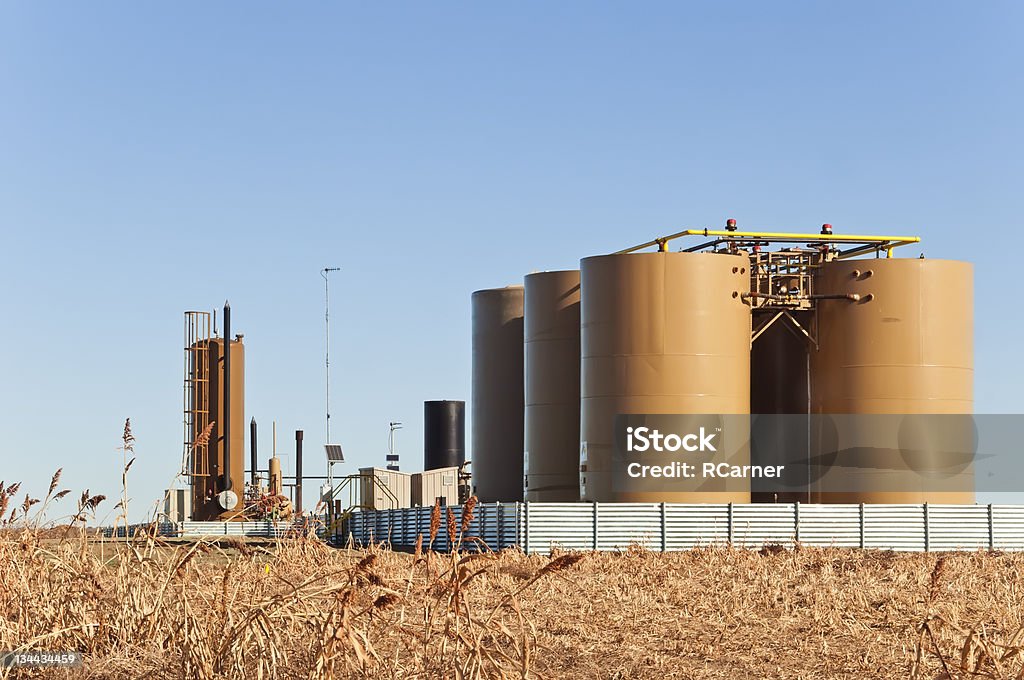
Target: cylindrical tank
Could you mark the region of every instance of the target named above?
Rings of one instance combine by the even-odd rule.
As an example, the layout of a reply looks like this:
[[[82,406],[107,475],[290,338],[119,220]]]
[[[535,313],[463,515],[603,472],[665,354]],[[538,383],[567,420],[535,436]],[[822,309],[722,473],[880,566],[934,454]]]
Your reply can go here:
[[[789,317],[783,316],[774,320],[753,342],[751,348],[751,413],[761,415],[807,415],[809,410],[809,369],[808,340],[794,325]],[[755,418],[751,441],[760,445],[751,449],[751,463],[755,465],[782,465],[799,458],[806,461],[809,444],[805,419]],[[780,488],[778,479],[757,478],[752,480],[751,496],[752,502],[785,503],[810,501],[807,490],[786,491]],[[753,312],[753,328],[769,322],[775,314],[774,310]],[[790,313],[791,317],[805,329],[810,328],[810,312],[795,311]]]
[[[225,380],[224,361],[227,351],[224,338],[213,338],[200,341],[191,357],[191,373],[194,377],[193,403],[202,406],[211,429],[206,446],[197,448],[193,455],[206,458],[200,465],[203,474],[193,477],[192,519],[204,521],[241,520],[243,491],[245,486],[244,421],[244,345],[240,337],[228,343],[231,355],[230,381]],[[224,508],[218,499],[223,499],[222,493],[228,486],[225,477],[227,470],[230,475],[231,487],[237,504],[231,509]],[[192,433],[192,441],[201,440],[202,429],[198,420],[194,423],[197,431]],[[231,445],[226,448],[223,424],[228,422]],[[225,460],[225,451],[230,447],[230,461]],[[230,399],[224,399],[229,391]]]
[[[524,290],[520,284],[503,288],[475,291],[472,296],[472,474],[475,493],[481,502],[513,502],[523,500],[523,412],[524,408],[523,329]]]
[[[971,414],[973,409],[973,272],[970,263],[944,260],[887,258],[883,259],[838,261],[825,264],[816,276],[814,293],[828,295],[859,294],[860,300],[825,299],[818,302],[818,350],[811,353],[811,413],[821,414]],[[934,487],[921,481],[922,466],[946,467],[941,454],[932,459],[917,457],[917,463],[867,460],[872,454],[864,448],[864,465],[854,474],[857,490],[841,493],[813,493],[814,502],[877,503],[974,503],[973,477],[970,469],[958,476],[953,490],[933,491]],[[900,491],[878,491],[872,487],[873,471],[884,465],[891,476],[893,470],[906,468]],[[878,418],[859,428],[897,428],[900,419]],[[891,442],[897,433],[876,433]],[[920,442],[926,453],[934,448],[933,443]],[[901,450],[915,445],[901,438]]]
[[[424,470],[431,470],[449,467],[460,467],[465,461],[465,402],[449,400],[424,401]]]
[[[270,494],[275,495],[283,495],[283,481],[281,467],[281,459],[275,456],[269,459],[269,464],[268,468],[269,474],[269,482],[268,489]]]
[[[524,280],[525,412],[524,454],[525,496],[527,501],[566,502],[579,500],[580,373],[580,271],[572,270],[543,272],[527,275]]]
[[[582,259],[581,358],[581,422],[580,481],[584,501],[684,502],[750,502],[748,480],[726,492],[615,493],[611,467],[614,417],[618,414],[749,414],[750,376],[750,311],[741,294],[749,289],[748,258],[742,255],[658,252],[599,256]]]

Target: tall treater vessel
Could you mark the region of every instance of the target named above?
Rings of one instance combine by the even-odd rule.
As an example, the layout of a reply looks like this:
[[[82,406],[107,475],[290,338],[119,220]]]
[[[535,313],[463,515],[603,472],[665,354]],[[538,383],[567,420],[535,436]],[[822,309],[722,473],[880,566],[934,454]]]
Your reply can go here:
[[[212,336],[209,312],[185,312],[185,471],[191,483],[193,520],[240,520],[242,516],[245,484],[244,425],[244,346],[240,337],[230,338],[230,307],[225,304],[224,338]]]

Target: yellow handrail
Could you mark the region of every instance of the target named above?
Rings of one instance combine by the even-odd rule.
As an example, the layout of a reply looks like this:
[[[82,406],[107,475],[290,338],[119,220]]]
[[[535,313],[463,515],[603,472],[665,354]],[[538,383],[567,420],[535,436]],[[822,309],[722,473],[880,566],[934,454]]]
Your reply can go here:
[[[782,242],[826,242],[855,243],[876,245],[881,249],[885,248],[890,258],[892,248],[913,243],[919,243],[922,238],[915,236],[894,236],[831,234],[807,234],[783,232],[738,231],[703,229],[688,229],[656,239],[618,252],[614,254],[625,254],[657,245],[660,251],[667,251],[668,241],[687,236],[701,236],[740,240],[760,240]]]

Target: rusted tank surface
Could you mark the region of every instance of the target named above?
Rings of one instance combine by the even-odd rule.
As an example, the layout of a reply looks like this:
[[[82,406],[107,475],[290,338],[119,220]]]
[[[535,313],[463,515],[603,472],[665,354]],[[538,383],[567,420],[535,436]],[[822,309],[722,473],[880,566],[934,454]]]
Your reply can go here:
[[[193,520],[221,520],[240,519],[244,495],[245,476],[244,407],[244,344],[239,338],[230,341],[231,361],[230,385],[225,385],[224,370],[225,340],[221,338],[200,341],[207,346],[208,360],[194,367],[197,372],[194,389],[205,394],[196,394],[196,402],[208,405],[209,421],[213,423],[208,446],[202,450],[206,459],[197,465],[206,474],[193,478],[192,496]],[[223,424],[230,417],[231,456],[230,465],[225,465],[225,447]],[[219,499],[229,485],[236,500],[235,507],[225,508]],[[229,413],[225,412],[225,389],[230,390]],[[193,434],[193,441],[199,440],[202,433],[197,432]],[[230,467],[230,486],[224,474]]]
[[[524,464],[526,500],[550,502],[579,501],[580,383],[580,271],[572,270],[543,272],[527,275],[524,280],[525,404]]]
[[[619,414],[749,414],[750,366],[750,313],[740,294],[749,289],[748,259],[742,255],[657,252],[590,257],[581,261],[581,424],[580,479],[582,499],[589,501],[682,502],[750,502],[749,483],[728,492],[621,493],[614,490],[611,466],[614,417]]]
[[[821,300],[818,304],[818,350],[811,353],[811,412],[817,414],[971,414],[973,409],[973,269],[969,263],[945,260],[887,259],[837,261],[823,265],[815,280],[815,293],[827,295],[859,294],[860,300]],[[921,474],[937,470],[904,468],[905,491],[879,491],[873,486],[877,473],[869,469],[875,464],[865,460],[865,469],[857,477],[859,490],[843,493],[812,493],[813,502],[874,503],[974,503],[973,479],[970,470],[964,472],[957,490],[936,492],[922,482]],[[891,474],[905,464],[895,460],[883,462]],[[922,437],[922,451],[933,446]],[[942,464],[941,456],[934,460],[937,466]]]
[[[475,492],[481,502],[513,502],[523,500],[524,382],[523,317],[524,303],[524,288],[520,285],[476,291],[472,296],[472,391],[471,470]]]
[[[750,410],[752,414],[782,414],[805,415],[809,412],[809,365],[808,340],[795,326],[794,321],[805,329],[810,327],[809,312],[795,311],[790,313],[793,320],[785,316],[777,318],[753,340],[751,347],[751,397]],[[790,427],[791,422],[768,418],[753,421],[752,440],[762,444],[751,449],[751,463],[755,465],[774,465],[785,464],[797,455],[805,459],[808,454],[807,430]],[[781,503],[810,502],[807,490],[784,491],[770,480],[756,479],[752,481],[751,498],[753,502]],[[755,329],[775,316],[774,310],[754,311],[752,322]]]

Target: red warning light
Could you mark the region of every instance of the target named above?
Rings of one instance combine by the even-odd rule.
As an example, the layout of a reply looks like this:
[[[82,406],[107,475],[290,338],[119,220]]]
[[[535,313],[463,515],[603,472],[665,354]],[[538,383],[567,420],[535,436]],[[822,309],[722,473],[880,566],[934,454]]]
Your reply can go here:
[[[822,235],[832,235],[833,233],[832,225],[827,223],[822,225],[821,232]]]
[[[735,219],[727,219],[726,226],[726,230],[731,231],[737,231],[737,223]]]

